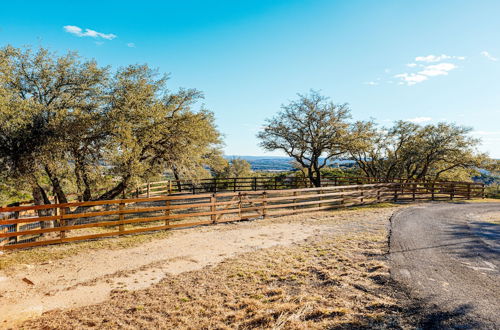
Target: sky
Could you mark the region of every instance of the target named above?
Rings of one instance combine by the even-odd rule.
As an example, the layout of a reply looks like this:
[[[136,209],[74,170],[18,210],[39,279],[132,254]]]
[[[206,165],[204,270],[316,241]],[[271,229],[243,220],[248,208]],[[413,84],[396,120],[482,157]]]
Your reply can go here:
[[[354,120],[375,120],[385,127],[400,119],[425,124],[444,121],[473,127],[473,135],[482,139],[481,151],[487,151],[492,157],[500,158],[500,21],[500,1],[425,1],[374,1],[275,0],[271,1],[153,1],[26,1],[3,1],[0,13],[0,46],[43,46],[62,54],[69,50],[78,51],[82,56],[116,68],[130,64],[146,63],[164,73],[170,73],[169,87],[172,91],[182,87],[199,89],[205,93],[204,106],[214,112],[218,128],[224,135],[226,155],[282,155],[277,152],[269,153],[261,149],[256,134],[266,121],[280,110],[280,106],[313,89],[329,97],[336,103],[349,103]]]

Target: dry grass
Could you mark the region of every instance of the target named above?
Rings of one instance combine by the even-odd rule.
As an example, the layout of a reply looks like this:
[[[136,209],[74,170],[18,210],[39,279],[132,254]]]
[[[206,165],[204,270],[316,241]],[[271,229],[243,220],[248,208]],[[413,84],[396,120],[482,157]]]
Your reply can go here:
[[[488,202],[494,203],[498,203],[499,201],[499,199],[497,198],[477,198],[469,200],[464,200],[461,202],[468,203],[490,203]]]
[[[261,250],[229,259],[218,265],[174,276],[169,276],[155,286],[145,290],[130,292],[125,290],[115,291],[109,301],[100,304],[72,310],[48,312],[38,319],[25,323],[22,328],[60,328],[64,329],[85,328],[184,328],[192,329],[267,328],[279,329],[352,328],[396,327],[405,325],[401,309],[388,283],[389,279],[388,269],[384,260],[387,247],[387,222],[390,210],[370,211],[379,212],[380,216],[355,221],[346,227],[332,230],[329,234],[311,238],[300,244]],[[344,221],[351,214],[367,211],[353,211],[330,212],[331,217],[301,216],[303,220],[337,224],[341,217]]]
[[[483,220],[487,222],[500,225],[500,212],[489,212],[482,215],[482,220]]]

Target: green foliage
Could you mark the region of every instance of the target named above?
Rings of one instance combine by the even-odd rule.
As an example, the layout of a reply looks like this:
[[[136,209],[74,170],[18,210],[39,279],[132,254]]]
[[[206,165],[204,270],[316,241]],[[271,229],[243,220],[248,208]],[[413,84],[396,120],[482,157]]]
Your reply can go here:
[[[344,153],[346,149],[346,137],[349,125],[347,120],[350,116],[350,110],[346,104],[335,104],[326,97],[321,95],[317,92],[311,91],[309,95],[299,95],[299,99],[283,106],[281,111],[273,118],[268,120],[263,130],[257,134],[263,148],[270,151],[281,150],[294,159],[305,172],[312,184],[316,186],[321,186],[321,169],[327,166],[328,161]]]
[[[48,203],[47,194],[53,192],[61,202],[66,202],[68,193],[76,192],[82,200],[109,199],[118,196],[136,183],[169,171],[192,178],[209,175],[204,167],[213,165],[221,158],[220,145],[220,135],[215,126],[213,114],[202,107],[198,109],[193,108],[203,97],[202,93],[194,89],[181,89],[174,93],[166,88],[167,76],[162,76],[146,65],[130,65],[112,74],[108,68],[99,67],[95,61],[83,61],[75,52],[60,56],[41,48],[36,51],[17,49],[9,46],[0,50],[0,163],[0,170],[11,178],[30,188],[37,203]]]
[[[390,180],[397,178],[423,180],[421,179],[469,181],[479,167],[487,160],[487,156],[476,151],[479,141],[469,136],[470,128],[444,123],[433,124],[422,126],[399,120],[392,128],[378,128],[374,122],[358,122],[353,125],[351,132],[351,142],[349,146],[349,154],[356,162],[365,175]]]
[[[215,177],[220,178],[239,178],[250,177],[255,176],[254,172],[252,171],[251,166],[247,161],[240,158],[235,158],[227,162],[226,160],[226,164],[221,171],[214,171]]]

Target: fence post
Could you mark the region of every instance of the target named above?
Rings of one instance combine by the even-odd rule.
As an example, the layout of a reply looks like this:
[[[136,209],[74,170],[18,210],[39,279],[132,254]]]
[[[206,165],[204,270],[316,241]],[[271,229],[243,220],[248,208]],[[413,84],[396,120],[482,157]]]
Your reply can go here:
[[[360,203],[363,204],[364,204],[364,191],[362,186],[361,188],[361,192]]]
[[[341,207],[345,208],[346,207],[345,204],[345,195],[343,194],[340,195],[341,200],[340,203]],[[343,193],[344,191],[344,189],[342,189],[339,191]]]
[[[171,213],[170,206],[171,206],[171,202],[170,200],[166,200],[165,203],[166,208],[164,213],[166,217],[169,217]],[[170,219],[168,218],[165,219],[165,224],[166,226],[170,225]]]
[[[151,185],[149,181],[147,184],[147,198],[150,198],[150,191]]]
[[[15,226],[15,231],[18,232],[20,231],[20,223],[16,223]],[[19,212],[15,212],[14,215],[14,219],[18,219],[20,214]],[[14,239],[17,244],[19,241],[19,236],[15,236]],[[16,203],[17,206],[21,205],[19,204],[21,203]],[[9,238],[6,238],[8,243]],[[8,217],[4,218],[7,219],[8,219]]]
[[[455,187],[454,183],[451,183],[450,188],[450,200],[453,200],[454,197]]]
[[[394,187],[394,202],[397,202],[398,198],[398,192],[399,188],[396,184]],[[401,183],[400,185],[402,185]]]
[[[294,197],[293,202],[294,206],[293,204],[293,210],[296,210],[297,208],[296,204],[295,206],[297,199],[295,198]],[[294,196],[297,196],[297,192],[295,190],[293,193]]]
[[[119,212],[120,210],[119,217],[119,222],[120,220],[119,228],[119,232],[122,233],[124,230],[124,225],[125,224],[121,223],[124,219],[124,214],[122,213],[125,207],[125,203],[121,202],[119,205]],[[121,235],[123,234],[119,234]]]
[[[193,181],[191,179],[192,193],[195,194],[196,194],[196,189]]]
[[[215,224],[217,219],[216,216],[215,211],[216,213],[216,204],[215,206],[216,200],[216,195],[214,192],[210,198],[210,204],[211,202],[210,209],[211,215],[210,215],[212,223],[214,223]]]
[[[213,187],[212,192],[215,193],[217,192],[217,178],[214,178],[213,181]]]
[[[412,187],[412,200],[415,201],[416,199],[416,190],[417,186],[415,182]]]
[[[431,200],[434,201],[435,199],[435,184],[436,183],[432,182],[431,187]]]
[[[237,190],[237,178],[234,178],[233,183],[233,192],[236,192]]]
[[[258,190],[257,189],[257,178],[255,177],[253,178],[254,184],[254,191]]]
[[[66,214],[66,209],[62,207],[60,208],[59,209],[59,215],[60,219],[59,224],[60,222],[60,227],[63,228],[66,226],[66,221],[64,218],[65,212]],[[66,234],[65,230],[61,230],[60,232],[60,236],[61,240],[65,238],[66,236]]]
[[[277,179],[279,178],[275,177],[274,178],[274,190],[277,190]]]
[[[378,203],[382,202],[380,200],[380,188],[382,187],[377,187],[376,190],[377,188],[376,197],[377,203]]]
[[[54,204],[58,204],[57,195],[55,195],[54,198]],[[58,214],[58,208],[55,208],[54,211],[54,215],[57,216]]]
[[[471,198],[471,183],[468,183],[467,186],[467,199],[470,200]]]
[[[242,206],[242,196],[241,191],[238,195],[239,199],[238,204],[238,212],[239,220],[242,220],[242,216],[241,212]]]
[[[262,206],[262,213],[263,219],[266,219],[267,217],[267,194],[264,190],[262,198],[263,199]]]
[[[320,190],[318,192],[319,196],[320,194],[319,199],[319,201],[322,201],[323,197],[322,196],[322,192],[324,191]],[[322,203],[318,203],[318,207],[320,208],[322,207]]]

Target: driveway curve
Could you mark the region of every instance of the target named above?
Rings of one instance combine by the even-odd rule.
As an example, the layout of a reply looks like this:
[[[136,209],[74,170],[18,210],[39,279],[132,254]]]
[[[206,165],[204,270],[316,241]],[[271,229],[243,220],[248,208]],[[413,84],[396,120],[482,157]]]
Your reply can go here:
[[[410,296],[417,299],[423,307],[421,318],[424,327],[449,328],[473,328],[500,329],[500,203],[427,203],[417,206],[403,209],[394,214],[391,220],[390,252],[391,274],[393,278],[409,291]]]

